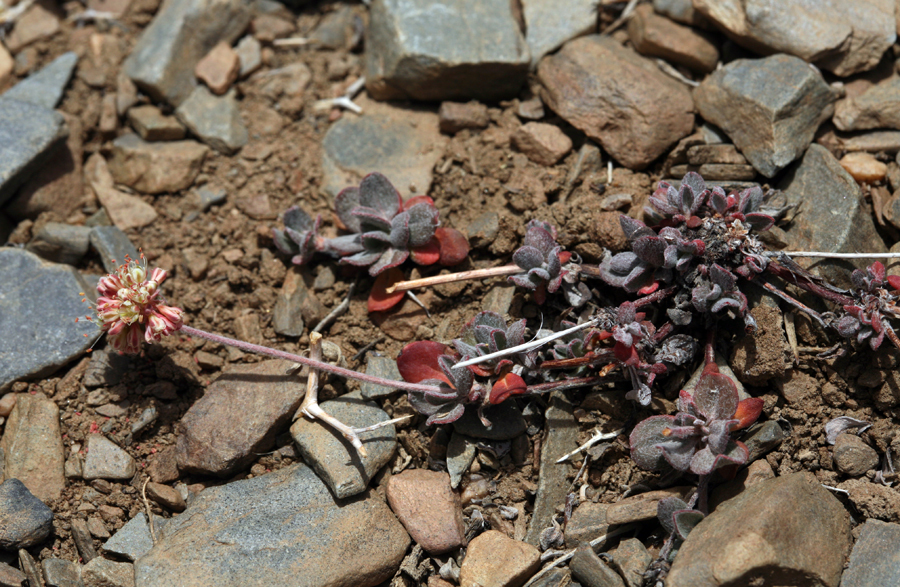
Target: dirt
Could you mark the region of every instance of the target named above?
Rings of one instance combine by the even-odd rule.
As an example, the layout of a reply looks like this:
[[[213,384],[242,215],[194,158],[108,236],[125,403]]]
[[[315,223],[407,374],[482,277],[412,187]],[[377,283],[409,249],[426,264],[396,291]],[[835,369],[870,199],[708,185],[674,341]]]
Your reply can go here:
[[[275,335],[271,312],[291,262],[275,250],[270,235],[278,213],[295,203],[330,220],[330,200],[321,193],[320,141],[340,111],[317,113],[311,107],[317,99],[337,96],[363,72],[360,53],[306,49],[267,50],[264,68],[276,68],[300,60],[313,74],[303,95],[274,97],[265,77],[239,82],[241,112],[252,139],[242,153],[271,151],[264,159],[210,154],[193,188],[224,189],[228,201],[198,214],[187,209],[187,193],[140,197],[161,213],[153,225],[127,233],[153,265],[171,270],[164,294],[187,311],[187,324],[226,335],[241,336],[284,350],[303,351],[309,334],[294,340]],[[552,168],[538,165],[510,148],[510,135],[519,125],[518,100],[490,105],[491,126],[483,131],[463,130],[450,139],[430,192],[446,225],[463,229],[486,211],[500,214],[500,233],[490,246],[472,251],[466,269],[503,264],[521,240],[526,222],[534,217],[552,222],[560,229],[560,243],[595,263],[602,252],[597,243],[625,246],[612,212],[599,212],[603,195],[626,193],[634,199],[627,213],[637,217],[663,167],[660,162],[646,174],[615,168],[608,184],[605,168],[582,174],[564,203],[559,200],[584,137],[562,121],[551,117],[575,142],[574,152]],[[261,358],[205,341],[173,336],[134,360],[122,384],[90,393],[79,383],[89,359],[85,358],[42,381],[16,384],[14,391],[42,392],[59,404],[66,455],[83,444],[87,435],[100,429],[138,460],[141,471],[130,484],[70,480],[61,500],[49,504],[55,513],[53,536],[30,552],[37,558],[78,558],[70,531],[72,519],[100,517],[110,534],[146,507],[139,492],[150,464],[175,443],[175,425],[222,367],[200,368],[196,357],[200,350],[220,358],[222,364],[255,362]],[[855,382],[873,358],[865,350],[841,359],[823,360],[803,351],[796,362],[782,336],[767,335],[758,341],[767,356],[780,355],[789,375],[777,385],[769,380],[747,390],[765,401],[764,418],[789,422],[792,435],[765,458],[778,475],[808,469],[825,485],[838,486],[842,477],[834,471],[823,425],[835,416],[848,415],[874,424],[862,437],[884,452],[894,437],[896,401],[884,400],[879,411],[875,400],[883,385],[864,388]],[[325,330],[326,339],[339,345],[351,368],[365,365],[360,349],[395,357],[409,340],[395,340],[378,328],[365,309],[372,278],[321,258],[305,270],[311,278],[329,268],[336,277],[333,285],[315,294],[328,311],[343,301],[353,280],[360,280],[347,312]],[[123,20],[129,32],[116,27],[105,30],[115,41],[98,66],[106,72],[105,89],[89,88],[80,69],[66,92],[59,109],[81,119],[85,159],[96,150],[108,155],[110,140],[96,131],[103,92],[115,92],[119,67],[158,4],[147,0]],[[477,311],[493,280],[441,287],[424,296],[432,317],[417,316],[411,339],[450,340]],[[462,486],[464,495],[473,478],[487,479],[493,503],[530,508],[538,478],[533,463],[539,453],[538,436],[529,437],[524,463],[517,466],[509,455],[500,459],[480,458]],[[586,470],[585,498],[609,504],[621,498],[629,487],[654,481],[658,475],[637,469],[628,456],[627,438],[622,436]],[[401,448],[390,467],[434,468],[449,435],[424,426],[423,417],[398,425]],[[223,481],[184,475],[178,480],[194,490],[279,469],[297,460],[288,435],[281,434],[275,451],[262,455],[239,476]],[[96,25],[77,29],[65,23],[61,34],[35,45],[38,68],[70,48],[82,52]],[[581,409],[582,442],[598,427],[610,431],[630,420],[625,404],[620,414]],[[554,320],[558,307],[539,308],[523,292],[517,292],[510,312],[514,318]],[[81,210],[66,220],[47,212],[32,225],[20,225],[20,233],[53,219],[79,224],[100,208],[95,198],[85,197]],[[131,423],[150,405],[159,411],[158,420],[126,445]],[[797,317],[798,343],[802,348],[833,344]],[[301,12],[298,35],[311,30],[324,12],[339,5],[324,3]],[[391,417],[413,413],[404,395],[381,400]],[[326,399],[357,388],[356,383],[332,379],[319,397]],[[107,419],[95,411],[101,404],[128,401],[125,415]],[[661,544],[662,532],[649,523],[639,535],[651,549]],[[686,374],[678,374],[662,382],[665,397],[673,401]],[[89,274],[103,273],[99,258],[89,257],[77,268]],[[518,535],[521,523],[498,524]],[[573,480],[583,461],[578,458],[569,469]],[[417,268],[418,275],[436,274],[437,268]],[[172,515],[151,502],[151,509],[162,516]],[[262,214],[250,203],[262,197]],[[745,349],[748,341],[727,341]],[[415,312],[407,303],[398,312]]]

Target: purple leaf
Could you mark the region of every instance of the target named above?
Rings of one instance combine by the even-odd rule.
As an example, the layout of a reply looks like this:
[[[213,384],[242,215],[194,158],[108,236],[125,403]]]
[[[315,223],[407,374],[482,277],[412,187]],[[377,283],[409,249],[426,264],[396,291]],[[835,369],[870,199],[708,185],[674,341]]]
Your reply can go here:
[[[361,206],[377,209],[387,220],[394,217],[402,207],[402,200],[398,192],[386,177],[379,173],[375,172],[364,177],[359,186],[359,201]]]
[[[710,278],[713,283],[719,285],[724,292],[728,292],[733,291],[736,283],[736,277],[718,264],[713,264],[710,268],[709,273]]]
[[[695,436],[674,440],[668,440],[659,445],[667,462],[675,469],[681,471],[686,471],[690,468],[692,461],[696,454],[700,438]]]
[[[551,250],[557,246],[556,241],[552,234],[543,228],[533,225],[528,228],[523,243],[524,247],[533,247],[542,253],[542,257],[548,254]]]
[[[362,232],[374,230],[389,231],[391,227],[391,220],[393,216],[389,217],[385,216],[377,209],[363,206],[358,206],[352,210],[351,215],[355,217],[359,220],[359,230],[356,232]]]
[[[730,419],[735,413],[739,400],[738,390],[731,378],[721,373],[704,373],[700,378],[692,394],[693,400],[697,410],[709,420],[717,420]]]
[[[335,210],[341,222],[345,225],[347,229],[353,232],[361,232],[359,217],[353,216],[352,211],[360,205],[359,192],[359,187],[349,187],[342,190],[335,198]]]
[[[715,454],[707,447],[696,452],[690,464],[690,471],[699,475],[707,475],[717,468],[730,464],[742,464],[746,462],[749,456],[748,448],[742,443],[730,441],[726,451],[720,454]]]
[[[327,248],[341,256],[351,255],[362,251],[364,248],[362,244],[361,235],[357,234],[345,235],[326,240]]]
[[[702,177],[697,172],[689,172],[682,178],[681,189],[681,204],[680,208],[683,214],[688,215],[693,214],[703,202],[703,198],[705,198],[706,184]],[[686,188],[691,189],[689,194]]]
[[[399,250],[392,248],[385,250],[377,261],[369,267],[369,274],[373,277],[390,268],[399,266],[408,258],[409,252],[405,250]]]
[[[355,254],[347,257],[343,257],[339,262],[343,264],[348,264],[356,266],[369,266],[376,262],[381,257],[382,253],[378,252],[361,251],[361,252]]]
[[[537,248],[528,245],[521,247],[514,252],[512,260],[517,265],[523,269],[528,270],[536,267],[540,267],[543,263],[545,258],[543,253]]]
[[[697,524],[699,524],[705,517],[703,513],[697,510],[689,509],[675,511],[672,516],[674,521],[675,530],[679,538],[686,540],[689,534]]]
[[[748,213],[745,217],[748,224],[757,232],[762,232],[771,228],[775,223],[775,219],[771,216],[759,213]]]
[[[307,231],[311,230],[315,224],[312,218],[303,210],[297,206],[292,206],[286,210],[283,217],[283,221],[286,227],[290,228],[298,232]]]
[[[409,244],[411,231],[410,228],[410,216],[409,212],[403,212],[393,217],[391,221],[389,241],[392,247],[399,250],[406,250]]]
[[[825,424],[826,438],[829,445],[834,445],[838,436],[844,432],[858,428],[860,433],[871,427],[870,423],[847,416],[841,416],[831,420]]]
[[[655,267],[661,267],[665,265],[665,257],[666,243],[660,238],[656,236],[646,236],[638,239],[633,243],[632,248],[634,254],[643,261]]]
[[[673,517],[674,512],[690,509],[687,503],[676,497],[668,497],[660,500],[657,505],[657,517],[664,529],[670,534],[675,533],[675,527]]]
[[[633,242],[634,240],[643,236],[655,236],[655,233],[642,222],[625,215],[620,215],[619,218],[621,227],[628,241]]]
[[[439,223],[438,218],[438,210],[432,205],[425,203],[420,203],[412,206],[406,213],[409,215],[409,247],[416,247],[423,246],[428,243],[435,234],[435,230]]]

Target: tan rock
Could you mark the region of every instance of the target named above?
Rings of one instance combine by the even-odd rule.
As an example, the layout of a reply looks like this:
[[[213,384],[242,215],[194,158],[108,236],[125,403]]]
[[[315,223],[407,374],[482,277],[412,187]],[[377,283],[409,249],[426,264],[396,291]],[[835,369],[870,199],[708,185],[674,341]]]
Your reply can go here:
[[[122,192],[113,187],[113,181],[106,162],[98,152],[89,158],[85,175],[89,182],[97,198],[106,211],[114,225],[124,231],[145,226],[153,222],[159,215],[153,207],[136,196]]]
[[[877,467],[879,460],[878,453],[859,437],[851,433],[843,433],[837,437],[833,451],[834,466],[841,472],[850,476],[862,476],[869,470]]]
[[[628,23],[628,34],[636,50],[641,54],[661,58],[702,73],[708,73],[714,70],[719,59],[719,52],[716,46],[704,35],[686,26],[681,25],[656,14],[650,4],[642,4],[637,7]]]
[[[686,154],[688,163],[692,165],[715,164],[743,165],[747,163],[746,159],[737,149],[734,145],[728,144],[702,144],[689,147]]]
[[[678,486],[644,493],[623,499],[609,506],[606,512],[606,521],[609,526],[652,519],[657,516],[657,505],[660,500],[669,497],[676,497],[684,499],[693,488],[685,486]]]
[[[490,122],[490,118],[487,106],[477,101],[471,101],[467,103],[451,102],[443,102],[439,110],[440,130],[445,133],[454,134],[464,129],[473,129],[486,128]]]
[[[838,488],[848,492],[850,500],[862,514],[865,518],[876,519],[887,522],[896,523],[900,522],[900,494],[896,489],[866,480],[853,479],[841,483]]]
[[[884,162],[878,161],[871,153],[857,152],[846,154],[840,161],[841,166],[859,183],[872,183],[880,181],[885,178],[887,171],[887,166]]]
[[[511,138],[512,145],[527,156],[531,160],[541,165],[548,166],[554,165],[572,149],[572,140],[555,125],[537,122],[530,122],[518,128]]]
[[[370,318],[384,333],[396,340],[403,342],[409,341],[415,338],[418,327],[423,324],[427,317],[424,309],[407,297],[400,305],[388,311],[371,313]],[[434,295],[430,290],[417,296],[427,308],[432,303]]]
[[[50,0],[41,0],[30,7],[18,18],[12,31],[5,39],[6,45],[12,53],[16,53],[23,48],[39,40],[51,37],[60,30],[60,21],[55,13],[56,9],[55,3]]]
[[[11,55],[4,45],[0,44],[0,89],[11,79],[14,72],[15,62]]]
[[[6,479],[15,478],[20,480],[37,498],[46,503],[59,498],[65,486],[64,465],[64,453],[59,422],[59,409],[55,403],[41,394],[17,394],[15,405],[8,418],[0,444],[0,448],[5,452],[5,464],[4,473]]]
[[[175,488],[159,483],[149,482],[146,487],[148,497],[162,506],[172,511],[179,512],[184,511],[186,504],[180,493]]]
[[[220,42],[198,62],[195,68],[195,76],[205,83],[215,95],[224,95],[238,77],[241,70],[241,64],[239,56],[228,43]]]
[[[296,25],[292,22],[274,14],[261,14],[252,20],[251,25],[251,30],[255,38],[260,41],[266,43],[270,43],[276,39],[286,37],[296,31]]]
[[[141,138],[147,141],[175,141],[183,139],[185,135],[185,129],[175,116],[165,115],[154,105],[143,105],[128,109],[128,121]]]
[[[836,127],[841,131],[863,130],[879,128],[900,129],[900,78],[892,77],[867,89],[858,96],[850,96],[836,103],[833,121]]]
[[[119,137],[113,143],[112,157],[109,162],[109,169],[116,182],[133,188],[144,193],[154,194],[179,191],[190,187],[198,173],[209,148],[197,142],[188,140],[159,143],[145,142],[133,133]]]
[[[459,581],[460,587],[521,587],[540,567],[540,553],[538,549],[526,543],[512,539],[497,530],[489,530],[471,541],[461,567]]]
[[[390,478],[387,483],[386,494],[388,504],[415,541],[431,554],[443,554],[465,545],[465,533],[459,495],[451,489],[449,474],[442,472],[415,469],[405,471]]]

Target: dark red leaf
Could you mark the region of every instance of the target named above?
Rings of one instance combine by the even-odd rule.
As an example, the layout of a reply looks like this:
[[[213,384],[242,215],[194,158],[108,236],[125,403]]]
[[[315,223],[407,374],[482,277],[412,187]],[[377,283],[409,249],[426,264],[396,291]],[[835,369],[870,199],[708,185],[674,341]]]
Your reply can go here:
[[[647,295],[655,292],[659,287],[659,281],[654,281],[649,285],[639,289],[637,293],[641,295]]]
[[[412,383],[417,383],[427,379],[438,379],[450,384],[450,382],[438,363],[438,358],[448,350],[446,345],[431,341],[415,341],[405,346],[397,359],[398,370],[405,381]]]
[[[887,280],[888,284],[895,290],[900,290],[900,276],[896,275],[888,275]]]
[[[433,237],[425,245],[413,248],[410,249],[410,256],[414,262],[420,265],[431,265],[437,262],[441,257],[441,248],[437,239]]]
[[[469,243],[465,236],[459,231],[453,228],[439,227],[435,231],[435,236],[440,245],[440,264],[446,266],[451,266],[461,263],[467,256],[469,252]]]
[[[513,395],[519,395],[527,392],[527,386],[524,380],[520,376],[510,372],[493,384],[490,394],[489,401],[492,404],[498,404],[503,402],[509,397]]]
[[[567,263],[571,260],[572,254],[570,251],[562,251],[558,253],[558,257],[561,264],[565,265]]]
[[[368,312],[384,311],[389,309],[400,303],[404,299],[405,291],[400,291],[390,294],[386,293],[386,289],[397,282],[405,280],[402,271],[398,268],[394,267],[387,270],[378,275],[371,290],[368,300]]]
[[[760,398],[748,398],[739,402],[733,418],[740,421],[734,430],[744,429],[754,423],[759,417],[762,411],[764,401]]]
[[[402,209],[405,211],[410,209],[413,206],[420,203],[425,203],[431,206],[435,206],[432,198],[424,195],[419,196],[415,196],[411,198],[405,202]]]

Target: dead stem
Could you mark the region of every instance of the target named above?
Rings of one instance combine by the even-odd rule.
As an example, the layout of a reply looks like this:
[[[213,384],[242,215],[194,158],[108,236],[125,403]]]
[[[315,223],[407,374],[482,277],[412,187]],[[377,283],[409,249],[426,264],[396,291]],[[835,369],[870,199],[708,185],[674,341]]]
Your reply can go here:
[[[399,291],[406,291],[418,288],[462,281],[480,279],[499,276],[511,275],[525,272],[518,265],[506,265],[490,268],[466,271],[423,278],[415,280],[404,281],[398,282],[386,289],[386,293],[390,294]]]

